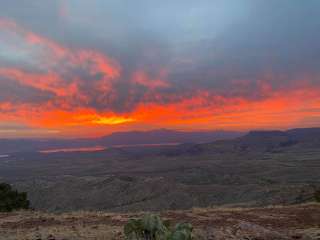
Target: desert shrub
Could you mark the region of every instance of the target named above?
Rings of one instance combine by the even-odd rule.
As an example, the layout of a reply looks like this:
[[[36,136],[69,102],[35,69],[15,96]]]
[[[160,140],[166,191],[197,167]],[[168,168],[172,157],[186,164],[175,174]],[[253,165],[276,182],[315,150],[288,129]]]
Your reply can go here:
[[[191,224],[185,223],[181,223],[174,225],[176,226],[172,228],[169,221],[164,221],[157,215],[152,214],[148,214],[139,219],[130,219],[124,227],[124,231],[125,235],[128,240],[192,240],[192,234],[193,228]]]
[[[317,190],[314,194],[314,199],[315,197],[316,202],[320,202],[320,190]]]
[[[24,192],[19,193],[17,190],[12,189],[12,187],[8,184],[4,183],[0,183],[0,212],[10,212],[14,210],[24,209],[28,209],[30,204],[28,200],[27,199],[27,194]]]

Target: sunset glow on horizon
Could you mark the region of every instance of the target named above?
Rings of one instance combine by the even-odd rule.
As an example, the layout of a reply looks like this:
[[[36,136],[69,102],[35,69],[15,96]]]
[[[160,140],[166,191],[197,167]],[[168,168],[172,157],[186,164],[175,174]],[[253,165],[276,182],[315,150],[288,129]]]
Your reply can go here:
[[[245,131],[253,129],[284,129],[302,127],[316,127],[320,125],[320,53],[317,49],[320,41],[319,24],[317,10],[320,6],[320,2],[313,0],[303,3],[297,0],[271,1],[266,5],[263,1],[245,0],[240,5],[237,1],[221,2],[204,1],[196,6],[190,1],[170,3],[166,1],[153,5],[144,0],[138,3],[121,4],[116,1],[95,0],[91,1],[78,0],[62,1],[33,1],[33,7],[27,7],[28,1],[14,1],[1,4],[0,15],[0,138],[47,137],[95,137],[118,131],[143,130],[162,128],[185,130],[226,130]]]

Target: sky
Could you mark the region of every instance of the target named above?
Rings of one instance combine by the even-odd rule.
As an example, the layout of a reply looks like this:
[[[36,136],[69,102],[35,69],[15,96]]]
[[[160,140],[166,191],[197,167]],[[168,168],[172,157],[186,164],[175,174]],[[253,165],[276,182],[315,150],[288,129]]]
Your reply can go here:
[[[216,130],[286,129],[300,127],[316,127],[320,125],[320,1],[316,0],[166,0],[160,1],[146,0],[0,0],[0,137],[95,137],[118,131],[143,130],[163,128],[189,131]]]

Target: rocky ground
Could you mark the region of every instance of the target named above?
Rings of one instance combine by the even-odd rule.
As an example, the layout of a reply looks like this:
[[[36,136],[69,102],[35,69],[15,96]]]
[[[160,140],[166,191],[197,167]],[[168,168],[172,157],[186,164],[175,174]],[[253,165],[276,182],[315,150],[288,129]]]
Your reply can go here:
[[[302,204],[304,205],[282,206],[276,206],[261,208],[197,208],[185,211],[168,211],[161,213],[162,217],[170,219],[173,222],[191,222],[195,228],[194,235],[195,239],[210,239],[215,240],[236,239],[250,240],[305,239],[320,239],[320,204]],[[16,212],[14,213],[4,213],[0,214],[0,240],[79,240],[124,239],[122,231],[123,226],[129,218],[138,217],[144,213],[124,214],[116,214],[104,212],[78,212],[54,214],[39,212]]]

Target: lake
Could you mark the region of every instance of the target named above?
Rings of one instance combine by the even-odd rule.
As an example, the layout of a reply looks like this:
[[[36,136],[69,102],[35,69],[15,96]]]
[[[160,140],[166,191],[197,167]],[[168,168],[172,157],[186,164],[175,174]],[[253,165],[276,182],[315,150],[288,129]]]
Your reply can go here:
[[[101,151],[105,150],[109,148],[116,148],[135,147],[147,147],[166,146],[173,146],[181,144],[182,143],[160,143],[156,144],[139,144],[119,145],[115,145],[108,147],[99,146],[91,147],[87,147],[69,148],[49,149],[38,151],[41,153],[47,153],[45,154],[64,152],[90,152]]]
[[[107,149],[107,147],[103,147],[98,146],[94,147],[85,147],[73,148],[69,148],[51,149],[38,151],[41,153],[51,153],[68,152],[87,152],[102,151]]]

